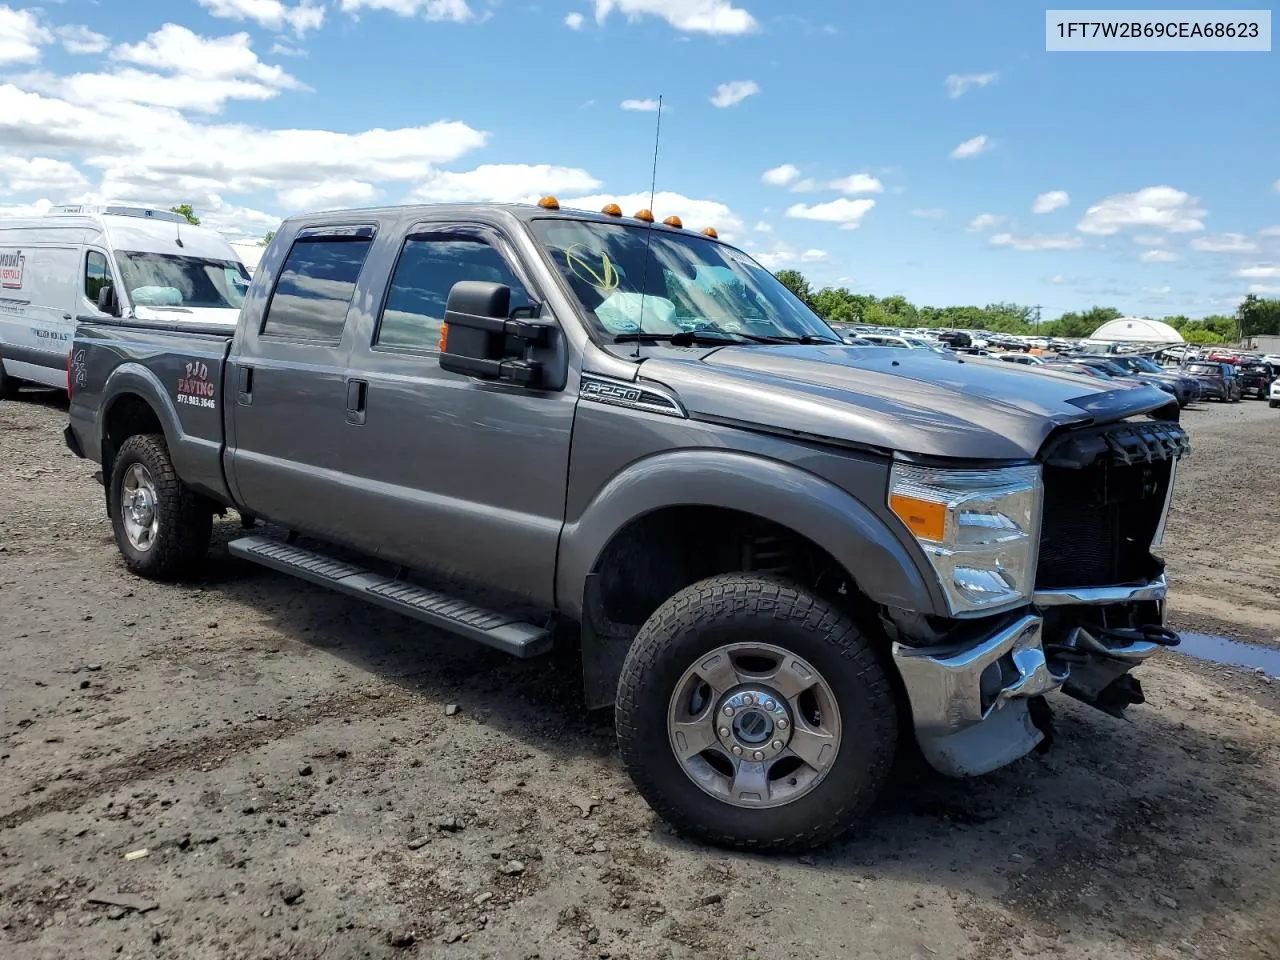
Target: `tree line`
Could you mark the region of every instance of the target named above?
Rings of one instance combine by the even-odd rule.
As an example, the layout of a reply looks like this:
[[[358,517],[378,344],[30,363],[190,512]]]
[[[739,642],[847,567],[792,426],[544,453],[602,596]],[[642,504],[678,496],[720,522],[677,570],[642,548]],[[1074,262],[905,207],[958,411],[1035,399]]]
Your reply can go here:
[[[986,330],[991,332],[1076,338],[1089,337],[1101,324],[1124,315],[1114,307],[1095,306],[1087,310],[1068,312],[1051,321],[1037,323],[1035,308],[1014,303],[995,303],[984,306],[916,306],[900,295],[881,298],[844,289],[827,287],[815,291],[800,270],[778,270],[776,277],[819,315],[832,323],[855,323],[892,327],[933,327]],[[1156,318],[1173,326],[1190,343],[1226,343],[1256,335],[1280,335],[1280,299],[1263,299],[1249,293],[1234,314],[1213,315],[1194,320],[1182,314]]]

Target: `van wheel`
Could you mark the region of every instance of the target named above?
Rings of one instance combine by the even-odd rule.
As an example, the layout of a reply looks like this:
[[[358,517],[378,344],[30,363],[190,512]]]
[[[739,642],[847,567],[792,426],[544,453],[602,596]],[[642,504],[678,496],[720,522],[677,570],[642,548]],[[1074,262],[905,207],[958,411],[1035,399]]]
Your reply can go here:
[[[16,378],[6,373],[4,367],[3,359],[0,357],[0,400],[12,400],[17,399],[20,390],[21,382]]]
[[[898,744],[898,712],[885,665],[871,641],[846,614],[832,604],[780,578],[737,574],[709,578],[682,590],[657,609],[640,630],[624,662],[616,703],[616,725],[622,759],[638,789],[655,811],[684,834],[719,846],[756,851],[799,851],[823,845],[846,833],[879,796],[889,775]]]
[[[162,435],[131,436],[121,447],[114,461],[109,489],[109,511],[117,544],[127,567],[134,573],[153,579],[175,579],[193,570],[206,556],[211,538],[213,510],[209,501],[192,491],[178,478]]]

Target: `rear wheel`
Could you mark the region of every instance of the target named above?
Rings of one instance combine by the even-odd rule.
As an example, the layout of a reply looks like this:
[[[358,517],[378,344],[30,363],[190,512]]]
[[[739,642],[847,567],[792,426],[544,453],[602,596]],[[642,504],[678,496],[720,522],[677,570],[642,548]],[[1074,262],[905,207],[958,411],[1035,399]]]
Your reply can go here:
[[[206,555],[211,537],[213,509],[209,501],[192,491],[178,478],[162,435],[136,435],[125,441],[114,460],[109,489],[110,516],[117,544],[127,567],[134,573],[153,579],[175,579],[194,570]]]
[[[898,715],[886,668],[870,639],[837,607],[782,579],[747,575],[712,577],[678,592],[650,617],[638,634],[625,661],[617,697],[616,720],[621,756],[636,786],[656,812],[688,836],[722,846],[762,851],[799,851],[826,843],[845,833],[871,806],[886,782],[897,748]]]

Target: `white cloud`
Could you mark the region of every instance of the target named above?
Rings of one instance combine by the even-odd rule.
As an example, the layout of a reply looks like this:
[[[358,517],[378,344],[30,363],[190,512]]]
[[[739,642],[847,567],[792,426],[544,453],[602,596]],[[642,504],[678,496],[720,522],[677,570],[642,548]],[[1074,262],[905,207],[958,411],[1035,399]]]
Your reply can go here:
[[[1248,288],[1247,292],[1261,295],[1276,294],[1280,294],[1280,285],[1276,284],[1251,284]]]
[[[661,17],[677,30],[722,35],[741,35],[755,31],[758,27],[757,21],[747,10],[733,6],[732,0],[595,0],[595,17],[601,25],[615,9],[633,22],[646,15]]]
[[[1156,287],[1143,288],[1145,293],[1157,295],[1164,295],[1170,293],[1173,287],[1167,285]]]
[[[1280,179],[1277,179],[1272,185],[1272,190],[1280,194]]]
[[[287,27],[299,35],[322,26],[324,18],[324,9],[322,5],[305,0],[295,5],[290,5],[278,0],[198,0],[201,6],[205,7],[212,16],[240,21],[250,20],[269,30],[280,31]]]
[[[1083,242],[1080,238],[1066,235],[1053,235],[1035,234],[1027,236],[1018,236],[1008,233],[991,235],[988,244],[993,247],[1010,248],[1021,251],[1040,251],[1051,250],[1060,251],[1076,249],[1082,246]]]
[[[967,230],[974,232],[985,230],[998,225],[1004,222],[1005,216],[989,213],[983,213],[974,217],[967,225]]]
[[[961,159],[970,158],[978,155],[989,149],[989,138],[985,135],[979,135],[964,141],[955,147],[951,153],[952,158]]]
[[[584,24],[585,18],[583,14],[579,12],[572,12],[565,16],[564,22],[566,26],[573,30],[580,30]]]
[[[1263,264],[1242,268],[1235,272],[1235,276],[1247,279],[1280,279],[1280,266],[1267,264]]]
[[[876,205],[875,200],[865,198],[856,200],[850,200],[846,198],[840,198],[835,200],[814,205],[796,204],[787,209],[786,216],[793,218],[840,224],[842,229],[856,229],[861,221]]]
[[[69,102],[89,106],[105,98],[111,98],[123,103],[161,107],[212,114],[222,110],[227,100],[264,101],[275,97],[281,92],[279,88],[250,80],[235,78],[208,78],[184,76],[161,76],[154,73],[126,68],[110,73],[77,74],[61,77],[44,74],[29,75],[22,78],[27,89],[60,97]]]
[[[785,267],[822,262],[829,258],[828,252],[820,249],[809,249],[801,251],[797,251],[785,246],[779,246],[774,249],[767,251],[752,253],[753,258],[768,270],[772,272]]]
[[[1268,237],[1275,237],[1280,236],[1280,225],[1276,225],[1258,230],[1259,236]]]
[[[222,80],[241,79],[280,89],[299,89],[303,86],[282,68],[262,63],[252,50],[249,34],[241,33],[215,38],[205,38],[182,26],[168,22],[138,44],[120,44],[111,53],[113,59],[193,78]]]
[[[322,209],[330,209],[369,204],[380,196],[380,191],[370,183],[353,179],[324,181],[311,185],[291,188],[280,192],[278,201],[291,212],[310,212]]]
[[[715,228],[722,239],[730,239],[734,233],[744,229],[744,222],[728,206],[718,201],[690,198],[675,192],[659,192],[654,196],[652,209],[649,194],[645,192],[620,195],[599,194],[568,199],[559,197],[562,208],[598,211],[608,203],[619,204],[626,217],[642,209],[650,209],[658,222],[672,215],[679,216],[688,230],[699,230],[709,226]]]
[[[307,53],[303,48],[277,40],[273,44],[269,50],[269,54],[281,56],[303,56]]]
[[[790,188],[792,192],[801,193],[814,192],[823,188],[823,183],[813,178],[807,178],[798,181]]]
[[[1161,229],[1171,233],[1195,232],[1205,228],[1201,219],[1206,213],[1189,194],[1168,186],[1163,185],[1144,188],[1133,193],[1112,195],[1087,209],[1077,228],[1081,232],[1099,235],[1112,235],[1127,227],[1143,227]]]
[[[109,38],[82,25],[68,25],[56,28],[54,32],[65,49],[72,54],[97,54],[105,51],[110,44]]]
[[[926,219],[943,219],[946,215],[946,210],[942,208],[918,208],[910,211],[910,215],[916,217]]]
[[[761,177],[763,183],[773,186],[785,186],[793,181],[800,173],[799,169],[791,164],[784,164],[766,171]]]
[[[580,193],[596,189],[602,184],[585,170],[547,164],[486,164],[464,172],[434,171],[413,190],[412,198],[419,201],[436,202],[517,202],[565,193]]]
[[[1141,254],[1140,259],[1146,263],[1154,263],[1173,262],[1181,259],[1177,254],[1171,251],[1163,249],[1151,249]]]
[[[73,190],[81,190],[88,186],[88,182],[81,172],[70,163],[45,157],[32,157],[0,156],[0,193],[13,194],[27,193],[64,194]]]
[[[882,193],[884,188],[881,182],[873,176],[862,173],[857,173],[844,178],[838,179],[830,182],[829,187],[840,192],[847,194]]]
[[[710,102],[717,108],[726,108],[738,105],[746,99],[761,92],[757,82],[746,80],[748,81],[735,81],[719,84]]]
[[[655,99],[628,99],[621,102],[621,108],[628,111],[655,112],[659,109],[659,102]]]
[[[53,41],[52,32],[42,25],[38,14],[32,10],[22,9],[15,10],[7,6],[0,6],[0,64],[31,63],[40,59],[40,47]]]
[[[1060,274],[1056,274],[1046,279],[1048,283],[1059,285],[1064,284],[1068,282],[1068,278],[1064,275]]]
[[[43,216],[52,208],[53,202],[47,199],[40,199],[31,203],[27,203],[8,205],[0,205],[0,217],[24,218],[34,216]]]
[[[1067,192],[1059,190],[1044,192],[1037,196],[1032,207],[1032,213],[1037,214],[1046,214],[1067,206],[1069,202],[1069,196]]]
[[[475,17],[466,0],[339,0],[338,8],[344,12],[355,13],[362,9],[383,10],[406,17],[421,15],[427,20],[438,21],[467,22]]]
[[[773,227],[769,223],[762,221],[758,221],[753,228],[754,232],[767,233],[773,232]]]
[[[1191,247],[1197,251],[1210,252],[1243,253],[1258,251],[1258,244],[1243,234],[1237,233],[1225,233],[1215,237],[1196,237],[1191,240]]]
[[[993,72],[975,74],[950,74],[945,81],[949,96],[954,99],[961,96],[970,89],[975,87],[980,88],[984,87],[997,79],[997,73]]]
[[[1161,247],[1167,245],[1169,238],[1164,235],[1143,234],[1133,236],[1133,240],[1137,245],[1149,247]]]

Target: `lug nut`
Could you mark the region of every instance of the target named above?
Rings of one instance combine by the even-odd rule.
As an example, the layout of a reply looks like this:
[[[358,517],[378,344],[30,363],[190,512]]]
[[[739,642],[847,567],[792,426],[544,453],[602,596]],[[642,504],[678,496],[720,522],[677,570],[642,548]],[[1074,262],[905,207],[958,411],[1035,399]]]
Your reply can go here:
[[[726,727],[719,728],[719,735],[723,738],[728,738],[730,734],[730,730]]]
[[[755,751],[753,755],[754,760],[759,761],[763,760],[764,756],[763,752],[759,751]]]
[[[749,706],[753,705],[755,701],[753,696],[749,694],[745,694],[742,699],[744,705]]]
[[[774,751],[780,751],[784,746],[781,740],[774,740],[771,746]]]
[[[732,717],[734,714],[734,708],[730,705],[726,705],[723,712],[727,716]]]
[[[741,756],[743,752],[742,747],[738,745],[734,745],[732,748],[732,752],[737,756]]]
[[[780,729],[786,729],[788,725],[788,721],[784,718],[782,718],[777,721],[777,727]]]
[[[771,711],[775,709],[776,703],[771,699],[765,701],[763,705],[766,710]]]

